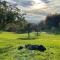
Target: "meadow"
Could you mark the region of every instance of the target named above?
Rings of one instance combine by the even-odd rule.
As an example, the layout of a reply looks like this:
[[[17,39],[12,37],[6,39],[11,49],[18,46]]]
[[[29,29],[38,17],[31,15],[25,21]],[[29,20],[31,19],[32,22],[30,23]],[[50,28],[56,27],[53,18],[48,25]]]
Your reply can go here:
[[[30,39],[27,39],[28,35],[27,33],[23,34],[19,34],[11,32],[1,32],[0,35],[0,60],[60,60],[60,35],[59,34],[55,35],[57,34],[50,34],[43,32],[39,34],[41,35],[37,36],[35,34],[35,32],[31,33],[30,34]],[[46,51],[45,52],[35,51],[34,49],[34,51],[26,49],[25,48],[21,50],[18,50],[18,47],[21,46],[25,46],[27,44],[38,45],[42,45],[46,47]]]

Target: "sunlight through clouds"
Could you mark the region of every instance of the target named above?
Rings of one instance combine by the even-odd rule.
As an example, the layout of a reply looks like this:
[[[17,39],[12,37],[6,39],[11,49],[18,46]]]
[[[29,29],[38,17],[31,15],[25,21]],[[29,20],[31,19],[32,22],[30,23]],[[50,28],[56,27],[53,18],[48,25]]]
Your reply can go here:
[[[27,19],[32,21],[33,19],[35,23],[36,20],[36,22],[41,21],[47,14],[52,13],[60,13],[60,0],[5,0],[11,3],[12,4],[17,4],[17,7],[21,9],[22,11],[27,13],[26,19],[27,17]],[[29,18],[29,16],[30,16],[30,17]],[[37,20],[38,20],[39,21],[37,21]]]
[[[39,0],[23,0],[19,2],[19,0],[16,0],[18,1],[14,0],[17,2],[15,3],[18,3],[18,7],[23,9],[24,10],[28,11],[33,10],[40,9],[44,9],[48,8],[47,3],[46,5],[43,1]]]
[[[23,10],[29,11],[32,10],[37,10],[38,9],[47,11],[49,8],[49,12],[50,11],[60,12],[60,7],[59,9],[60,5],[60,0],[5,0],[11,3],[15,3],[14,4],[16,3],[18,7],[22,9]]]

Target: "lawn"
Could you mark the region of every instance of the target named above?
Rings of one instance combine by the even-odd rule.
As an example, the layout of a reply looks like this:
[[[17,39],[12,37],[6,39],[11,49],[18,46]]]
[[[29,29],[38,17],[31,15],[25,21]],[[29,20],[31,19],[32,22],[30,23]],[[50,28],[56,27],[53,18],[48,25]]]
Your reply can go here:
[[[37,37],[34,32],[30,34],[30,39],[26,38],[28,37],[27,33],[23,34],[19,34],[11,32],[1,32],[0,35],[0,60],[60,60],[60,35],[49,34],[44,32],[40,33],[39,37],[38,35]],[[42,45],[46,47],[46,51],[45,52],[35,51],[30,50],[23,48],[25,49],[19,50],[18,49],[19,46],[24,46],[28,44],[37,45]]]

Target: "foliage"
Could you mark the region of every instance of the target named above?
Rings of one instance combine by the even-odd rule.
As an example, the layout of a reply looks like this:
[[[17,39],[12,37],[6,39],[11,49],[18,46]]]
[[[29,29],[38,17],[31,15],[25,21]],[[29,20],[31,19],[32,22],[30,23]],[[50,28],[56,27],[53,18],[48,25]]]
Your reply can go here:
[[[46,19],[44,21],[40,21],[40,23],[38,25],[40,31],[43,31],[51,33],[60,33],[60,14],[50,14],[52,15],[47,15]]]
[[[27,26],[27,20],[26,22],[24,15],[26,15],[19,12],[21,12],[19,8],[15,7],[14,7],[7,2],[5,1],[1,1],[0,4],[0,30],[12,31],[17,32],[15,31],[20,32],[22,31],[23,33],[23,29],[24,31],[26,24]]]
[[[49,28],[56,27],[58,28],[59,27],[60,19],[60,14],[55,14],[51,15],[48,15],[46,18],[46,24]]]

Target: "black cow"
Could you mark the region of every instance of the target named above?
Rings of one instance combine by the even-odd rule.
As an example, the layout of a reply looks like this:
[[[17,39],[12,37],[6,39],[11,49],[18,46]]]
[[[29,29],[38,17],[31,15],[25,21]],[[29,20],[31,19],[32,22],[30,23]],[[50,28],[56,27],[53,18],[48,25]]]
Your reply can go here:
[[[39,51],[43,52],[47,49],[42,45],[38,46],[37,47]]]
[[[29,45],[25,45],[26,48],[30,50],[38,50],[42,52],[43,52],[47,49],[42,45],[33,45],[27,44]]]

